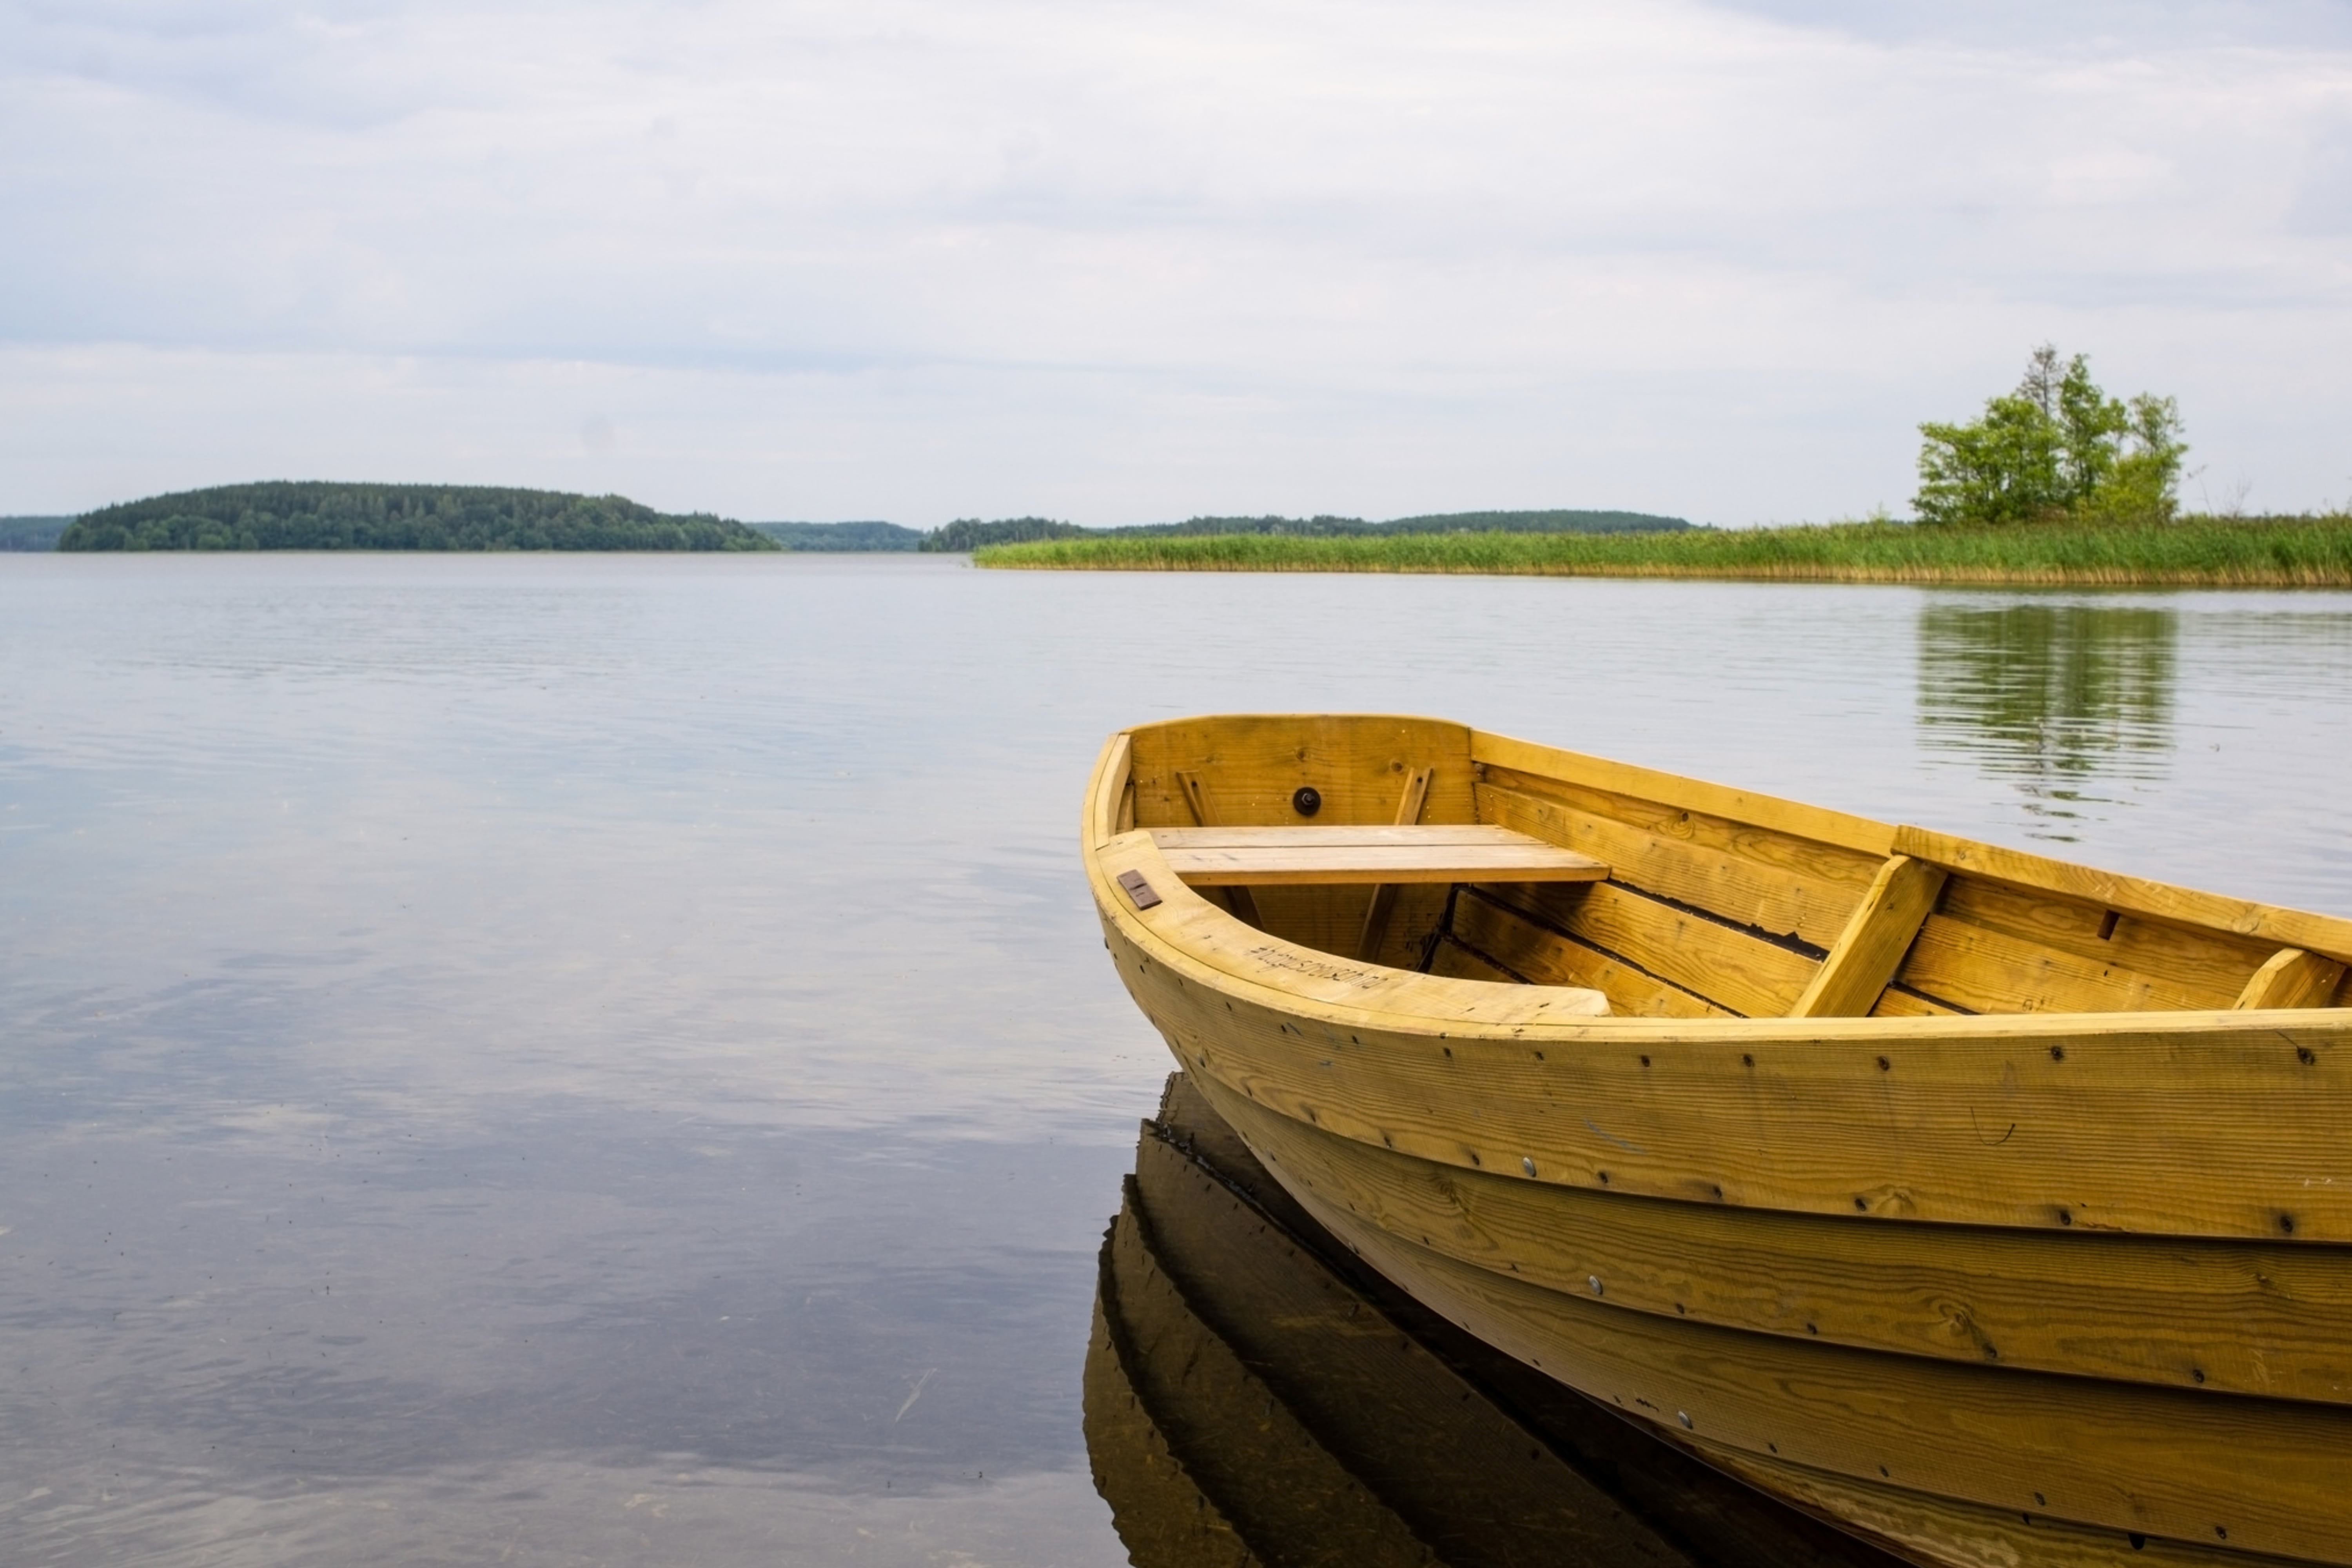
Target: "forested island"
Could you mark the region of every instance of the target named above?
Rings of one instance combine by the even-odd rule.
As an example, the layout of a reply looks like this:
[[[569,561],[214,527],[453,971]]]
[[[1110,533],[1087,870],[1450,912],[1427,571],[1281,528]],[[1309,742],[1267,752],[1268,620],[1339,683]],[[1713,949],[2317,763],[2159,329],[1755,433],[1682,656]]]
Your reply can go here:
[[[56,542],[59,551],[646,551],[685,552],[776,551],[780,542],[742,523],[707,514],[668,515],[620,497],[486,487],[279,481],[190,490],[105,508],[77,518]]]

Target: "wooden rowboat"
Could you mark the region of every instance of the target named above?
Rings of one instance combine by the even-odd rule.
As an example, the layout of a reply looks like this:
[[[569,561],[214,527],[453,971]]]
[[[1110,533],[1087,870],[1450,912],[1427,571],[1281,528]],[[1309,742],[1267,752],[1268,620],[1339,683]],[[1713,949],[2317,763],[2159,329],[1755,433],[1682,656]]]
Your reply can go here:
[[[1084,811],[1083,857],[1118,972],[1207,1100],[1304,1209],[1390,1280],[1482,1341],[1655,1429],[1724,1470],[1920,1563],[2352,1563],[2352,922],[2199,892],[1408,717],[1241,716],[1171,721],[1114,735],[1098,760]]]

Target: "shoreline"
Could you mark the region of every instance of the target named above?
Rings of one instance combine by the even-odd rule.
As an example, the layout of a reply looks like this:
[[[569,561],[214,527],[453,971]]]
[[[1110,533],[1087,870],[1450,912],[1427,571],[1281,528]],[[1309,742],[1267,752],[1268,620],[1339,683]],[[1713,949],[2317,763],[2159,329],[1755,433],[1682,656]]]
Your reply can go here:
[[[2168,524],[2124,527],[2061,523],[1959,531],[1875,522],[1649,534],[1442,534],[1355,538],[1243,535],[1044,541],[988,547],[973,552],[975,565],[1001,570],[1377,573],[1418,574],[1618,577],[1998,587],[2352,589],[2352,515],[2250,520],[2192,518]]]

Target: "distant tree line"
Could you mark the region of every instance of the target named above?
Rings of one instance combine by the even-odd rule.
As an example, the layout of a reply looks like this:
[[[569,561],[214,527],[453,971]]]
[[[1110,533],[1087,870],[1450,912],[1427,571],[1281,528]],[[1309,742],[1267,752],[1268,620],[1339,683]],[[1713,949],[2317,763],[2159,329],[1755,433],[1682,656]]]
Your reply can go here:
[[[865,521],[824,523],[791,521],[753,522],[747,525],[772,538],[787,551],[822,552],[911,552],[918,550],[926,535],[922,531],[884,521]]]
[[[919,548],[927,552],[969,552],[989,544],[1024,542],[1038,540],[1086,537],[1097,531],[1063,521],[1034,516],[988,521],[976,519],[960,519],[924,533]]]
[[[707,514],[667,515],[624,498],[500,488],[318,482],[270,482],[186,491],[110,507],[80,516],[66,528],[55,548],[65,551],[250,551],[262,550],[471,551],[774,551],[778,542],[743,524]]]
[[[927,531],[884,521],[741,523],[708,514],[666,515],[622,497],[481,487],[280,481],[185,491],[111,506],[73,519],[0,518],[0,549],[88,551],[740,551],[963,552],[991,545],[1045,540],[1246,535],[1313,538],[1481,532],[1548,533],[1669,532],[1693,527],[1682,519],[1622,510],[1538,510],[1431,514],[1376,522],[1355,517],[1196,516],[1184,521],[1097,530],[1047,518],[961,519]]]
[[[1355,537],[1466,532],[1585,533],[1661,532],[1686,530],[1695,526],[1683,519],[1627,511],[1557,510],[1428,514],[1379,522],[1323,513],[1310,518],[1196,516],[1184,521],[1094,530],[1037,516],[983,522],[976,519],[958,520],[923,535],[919,548],[928,552],[966,552],[985,546],[1047,540],[1090,538],[1209,537],[1233,535],[1291,537]]]
[[[67,517],[10,516],[0,518],[0,552],[46,552],[55,548],[59,538],[73,520]]]

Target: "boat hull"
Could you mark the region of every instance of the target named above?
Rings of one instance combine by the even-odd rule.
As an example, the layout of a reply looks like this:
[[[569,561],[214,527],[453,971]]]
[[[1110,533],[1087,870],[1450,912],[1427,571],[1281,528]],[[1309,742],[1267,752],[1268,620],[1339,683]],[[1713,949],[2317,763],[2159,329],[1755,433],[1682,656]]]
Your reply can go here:
[[[1883,998],[1874,1016],[1743,1016],[1717,1001],[1704,1016],[1592,1016],[1570,988],[1418,973],[1349,959],[1265,912],[1255,925],[1181,886],[1130,816],[1090,810],[1086,855],[1111,955],[1129,991],[1208,1100],[1302,1207],[1397,1286],[1487,1343],[1662,1431],[1727,1470],[1928,1563],[2352,1561],[2352,1016],[2340,1006],[2250,1011],[2181,1005],[2245,981],[2183,966],[2147,1011],[1985,1016]],[[2346,947],[2338,926],[2266,911],[2213,936],[2150,925],[2137,940],[2253,968],[2273,929]],[[1795,1005],[1821,949],[1790,938],[1774,959],[1708,986],[1750,1008]],[[1822,838],[1807,876],[1843,855],[1884,854],[1898,832],[1783,815]],[[1648,900],[1658,921],[1685,920],[1674,900],[1637,889],[1578,896]],[[1965,899],[2000,897],[2008,885],[1969,870]],[[1995,851],[1937,847],[1951,866],[1981,866]],[[1690,918],[1694,951],[1719,942],[1719,922]],[[2158,896],[2116,883],[2100,896],[2152,908]],[[1918,938],[1965,946],[1958,920]],[[1157,893],[1141,908],[1122,873]]]
[[[1609,1294],[1535,1285],[1507,1252],[1474,1264],[1388,1227],[1314,1175],[1365,1159],[1364,1152],[1261,1109],[1218,1083],[1203,1082],[1204,1095],[1307,1211],[1381,1273],[1468,1332],[1614,1408],[1678,1433],[1696,1452],[1769,1489],[1886,1534],[1885,1520],[1907,1508],[1959,1540],[1943,1562],[2000,1561],[1991,1535],[2022,1534],[2041,1552],[2071,1524],[2069,1552],[2137,1556],[2154,1537],[2195,1561],[2242,1562],[2249,1552],[2341,1563],[2352,1548],[2344,1489],[2352,1467],[2352,1411],[2303,1402],[2239,1399],[1857,1350],[1814,1337],[1769,1336],[1610,1302]],[[1371,1160],[1416,1164],[1409,1156],[1370,1154]]]

